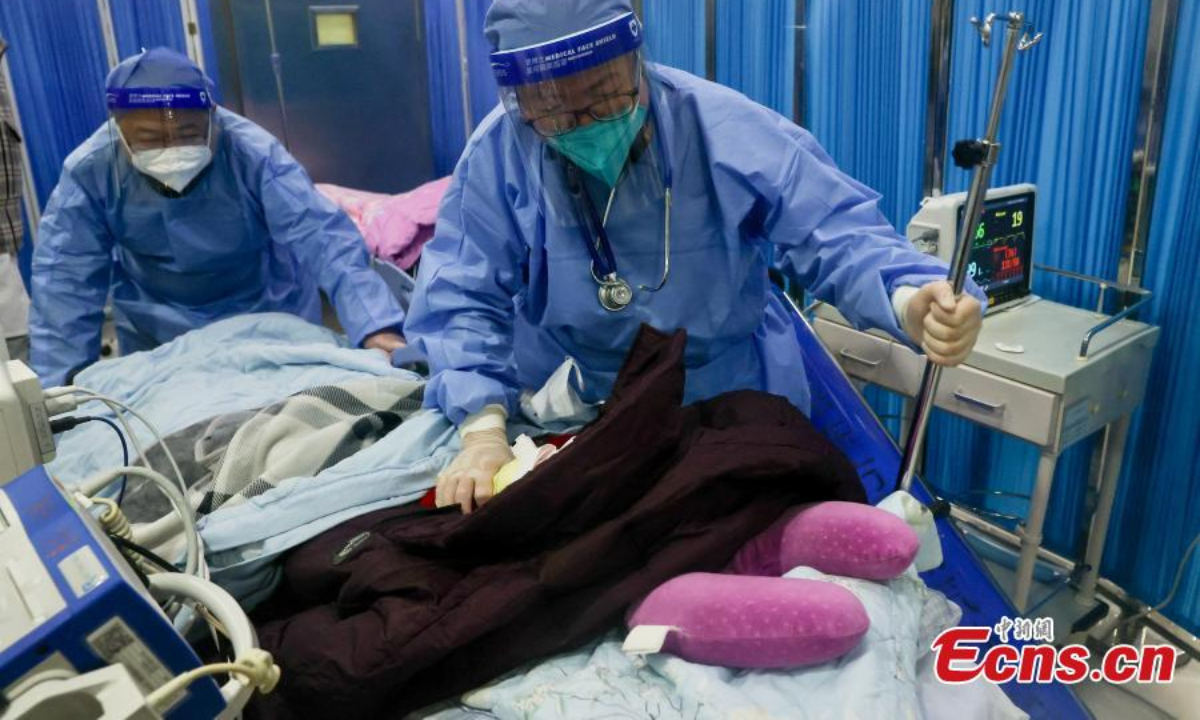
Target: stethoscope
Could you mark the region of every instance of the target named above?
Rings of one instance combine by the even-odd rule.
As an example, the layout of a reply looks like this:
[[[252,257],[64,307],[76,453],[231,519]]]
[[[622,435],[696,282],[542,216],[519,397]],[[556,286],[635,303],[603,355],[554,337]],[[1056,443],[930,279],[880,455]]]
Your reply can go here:
[[[598,297],[601,307],[610,312],[622,311],[633,302],[634,291],[630,284],[619,275],[614,253],[606,232],[606,227],[618,187],[625,174],[625,167],[620,173],[616,183],[610,192],[603,217],[598,217],[596,209],[583,186],[579,175],[581,171],[572,163],[565,161],[568,187],[576,203],[578,213],[582,209],[581,228],[583,232],[582,238],[591,258],[590,270],[593,280],[598,284]],[[663,272],[657,286],[638,285],[638,290],[653,293],[663,289],[669,277],[670,267],[670,222],[672,202],[672,179],[670,161],[663,144],[661,130],[655,126],[654,136],[664,168],[663,173],[664,197],[664,253]]]

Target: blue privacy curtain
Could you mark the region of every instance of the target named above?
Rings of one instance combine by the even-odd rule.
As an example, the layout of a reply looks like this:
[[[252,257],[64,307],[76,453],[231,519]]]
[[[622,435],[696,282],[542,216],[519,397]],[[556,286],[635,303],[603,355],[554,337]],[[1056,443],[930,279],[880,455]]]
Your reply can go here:
[[[458,40],[454,3],[446,0],[426,0],[424,7],[431,122],[434,169],[439,176],[450,174],[466,142],[460,79]]]
[[[164,46],[185,54],[187,52],[179,4],[176,0],[157,0],[150,2],[143,0],[109,0],[118,53],[122,59],[148,48]]]
[[[706,47],[705,3],[697,0],[643,0],[642,17],[645,26],[647,55],[651,61],[690,72],[701,77],[705,75]]]
[[[1035,229],[1035,262],[1090,275],[1115,279],[1119,262],[1134,145],[1149,0],[1122,0],[1099,4],[1075,0],[1025,0],[1005,6],[1021,10],[1047,35],[1042,44],[1018,57],[999,137],[1002,148],[992,186],[1034,181],[1039,189]],[[954,495],[982,489],[1028,495],[1036,469],[1037,453],[1033,446],[938,412],[931,425],[926,477]],[[993,6],[983,0],[959,0],[956,5],[949,132],[951,139],[982,134],[993,80],[1001,56],[1000,47],[983,48],[967,20]],[[1094,439],[1075,446],[1060,457],[1044,534],[1048,545],[1073,557],[1082,551],[1083,506]],[[1067,304],[1095,304],[1096,291],[1079,283],[1035,272],[1034,290],[1038,295]],[[947,192],[965,190],[970,176],[964,169],[947,169]],[[990,502],[993,509],[1022,516],[1027,503],[1015,500]]]
[[[1181,3],[1151,226],[1143,285],[1154,292],[1151,308],[1142,319],[1162,327],[1146,399],[1131,428],[1125,464],[1107,544],[1103,573],[1152,605],[1165,598],[1185,549],[1200,530],[1200,374],[1196,370],[1196,359],[1200,354],[1200,283],[1200,93],[1195,92],[1200,72],[1200,2],[1190,1]],[[1175,600],[1162,611],[1195,633],[1200,632],[1200,557],[1193,556]]]
[[[22,116],[34,182],[40,206],[44,206],[57,182],[64,158],[106,119],[103,88],[109,66],[96,3],[77,0],[3,0],[0,4],[0,31],[11,45],[8,56],[13,78],[13,91]],[[182,24],[177,1],[110,0],[115,38],[122,58],[145,46],[166,45],[185,52]],[[22,252],[22,269],[28,282],[28,264],[32,249],[28,242]],[[202,9],[201,20],[209,17]]]
[[[466,144],[467,132],[463,106],[457,10],[454,0],[425,0],[424,7],[430,99],[430,110],[435,171],[440,175],[450,175]],[[491,0],[464,0],[468,68],[468,91],[473,126],[477,126],[497,104],[498,96],[488,57],[491,49],[483,33],[484,19]]]
[[[794,0],[718,0],[716,6],[715,44],[716,48],[716,81],[740,91],[752,99],[790,118],[793,113],[796,23]],[[703,7],[703,3],[695,1],[694,6]]]
[[[43,207],[57,182],[64,158],[105,120],[103,84],[107,70],[107,59],[95,3],[81,3],[74,0],[1,0],[0,5],[0,33],[10,45],[6,55],[13,81],[12,93],[19,108],[39,207]],[[28,286],[33,243],[26,241],[19,259],[24,281]],[[32,237],[27,226],[26,237]]]
[[[103,122],[106,116],[103,85],[107,70],[107,61],[95,3],[72,0],[3,0],[0,4],[0,32],[10,44],[7,56],[13,77],[13,89],[22,118],[39,203],[43,206],[57,182],[64,158]]]
[[[929,32],[929,1],[921,0],[898,1],[884,19],[873,0],[808,0],[805,37],[806,57],[806,125],[844,171],[881,193],[880,210],[901,230],[919,206],[922,188]],[[896,396],[873,386],[866,388],[866,396],[893,436],[898,436],[901,404]]]

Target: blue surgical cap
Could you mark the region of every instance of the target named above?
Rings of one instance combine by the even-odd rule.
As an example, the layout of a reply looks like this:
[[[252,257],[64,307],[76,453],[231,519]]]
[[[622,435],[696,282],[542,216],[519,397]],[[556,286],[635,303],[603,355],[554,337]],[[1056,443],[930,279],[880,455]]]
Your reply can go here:
[[[630,0],[494,0],[486,16],[484,27],[485,33],[494,50],[506,50],[545,43],[601,24],[633,10]]]
[[[110,72],[106,81],[106,88],[113,89],[138,88],[185,88],[207,91],[211,97],[214,83],[188,57],[168,48],[160,47],[147,50],[123,60]]]

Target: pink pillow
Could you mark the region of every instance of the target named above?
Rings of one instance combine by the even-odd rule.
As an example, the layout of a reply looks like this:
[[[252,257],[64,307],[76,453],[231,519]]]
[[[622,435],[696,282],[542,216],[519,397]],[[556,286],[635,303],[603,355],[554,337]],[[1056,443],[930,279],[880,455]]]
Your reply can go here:
[[[730,564],[729,572],[741,575],[779,576],[798,566],[807,566],[828,574],[871,580],[888,580],[901,574],[911,565],[919,548],[919,540],[916,534],[903,520],[883,510],[865,504],[837,501],[830,501],[803,506],[790,512],[774,525],[746,544]]]
[[[671,580],[655,589],[629,617],[628,626],[654,625],[671,627],[662,651],[693,662],[735,668],[755,669],[788,668],[817,664],[840,657],[855,648],[869,627],[869,618],[861,602],[849,590],[827,582],[803,579],[748,577],[694,572]]]

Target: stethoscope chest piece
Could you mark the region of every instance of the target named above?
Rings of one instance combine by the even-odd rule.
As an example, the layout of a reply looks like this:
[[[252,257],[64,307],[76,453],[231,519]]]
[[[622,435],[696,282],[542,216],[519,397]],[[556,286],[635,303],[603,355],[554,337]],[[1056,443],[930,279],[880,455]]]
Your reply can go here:
[[[599,302],[604,309],[611,312],[617,312],[623,310],[633,301],[633,291],[630,285],[622,279],[614,275],[610,275],[601,282],[598,291]]]

